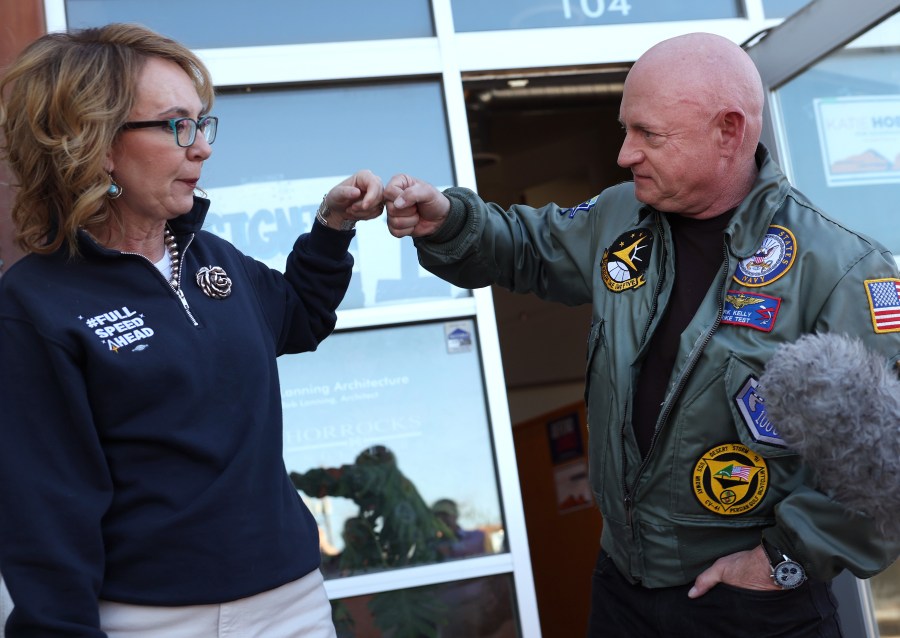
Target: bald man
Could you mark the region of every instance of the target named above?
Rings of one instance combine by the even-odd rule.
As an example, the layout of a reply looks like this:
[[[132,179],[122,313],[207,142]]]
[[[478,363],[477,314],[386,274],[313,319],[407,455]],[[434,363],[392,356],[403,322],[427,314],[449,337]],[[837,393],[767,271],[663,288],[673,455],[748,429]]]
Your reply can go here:
[[[876,300],[888,290],[900,290],[900,274],[888,249],[839,225],[792,187],[759,141],[764,97],[760,77],[745,51],[723,37],[698,33],[667,40],[653,47],[633,65],[624,86],[619,118],[626,134],[617,162],[633,173],[633,182],[619,184],[572,208],[512,206],[507,211],[460,187],[443,191],[406,174],[394,176],[385,188],[391,234],[414,237],[422,266],[460,287],[476,288],[492,284],[571,305],[592,303],[593,319],[588,344],[587,387],[591,484],[603,518],[602,547],[594,573],[590,637],[745,636],[833,637],[842,635],[829,581],[845,568],[864,579],[886,568],[900,552],[897,539],[882,538],[871,519],[845,507],[816,488],[814,476],[778,434],[756,389],[758,377],[777,346],[809,333],[832,331],[854,335],[893,364],[900,359],[900,332],[876,321]]]

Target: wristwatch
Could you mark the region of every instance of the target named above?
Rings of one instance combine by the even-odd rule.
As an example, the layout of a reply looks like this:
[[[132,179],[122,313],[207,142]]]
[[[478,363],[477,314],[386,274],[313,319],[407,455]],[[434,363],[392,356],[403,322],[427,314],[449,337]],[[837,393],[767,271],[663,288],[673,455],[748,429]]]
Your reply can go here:
[[[771,576],[776,585],[784,589],[793,589],[800,586],[807,578],[804,568],[796,561],[790,558],[781,550],[773,545],[764,538],[762,540],[762,546],[766,554],[772,571]]]
[[[331,228],[327,222],[327,218],[330,216],[331,212],[326,203],[326,196],[324,196],[316,214],[317,220],[324,226]],[[354,230],[357,220],[351,219],[344,219],[337,230],[344,231]]]

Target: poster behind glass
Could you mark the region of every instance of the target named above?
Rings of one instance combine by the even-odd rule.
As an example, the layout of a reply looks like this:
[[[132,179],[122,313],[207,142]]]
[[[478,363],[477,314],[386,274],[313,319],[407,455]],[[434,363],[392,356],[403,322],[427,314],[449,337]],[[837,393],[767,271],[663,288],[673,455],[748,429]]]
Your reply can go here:
[[[391,11],[385,11],[382,3],[353,0],[330,0],[326,2],[299,2],[292,0],[264,0],[257,2],[242,0],[218,0],[214,3],[196,0],[65,0],[66,18],[70,29],[101,25],[113,22],[139,22],[194,49],[375,40],[434,36],[434,32],[429,0],[391,0]]]
[[[711,2],[707,0],[492,0],[488,3],[481,0],[451,0],[455,29],[459,32],[528,29],[538,28],[641,23],[709,19],[719,19],[743,17],[743,2],[732,0]]]
[[[896,222],[897,202],[900,198],[900,48],[888,48],[875,51],[864,49],[839,51],[809,69],[778,90],[778,101],[788,143],[794,185],[827,213],[845,223],[851,228],[878,240],[895,254],[900,254],[900,227]]]
[[[212,157],[205,165],[201,185],[211,198],[211,208],[203,227],[233,243],[237,248],[276,269],[283,270],[287,255],[298,235],[309,230],[323,197],[330,188],[359,169],[370,169],[386,183],[395,173],[406,172],[437,185],[450,186],[454,180],[441,86],[437,80],[298,89],[242,90],[218,95],[213,111],[220,119]],[[420,268],[411,238],[395,239],[387,229],[385,216],[359,223],[350,249],[355,261],[351,283],[340,310],[467,296],[470,292],[450,285]]]
[[[315,353],[279,358],[284,414],[284,460],[295,486],[319,521],[324,575],[330,578],[440,562],[507,551],[474,321],[467,319],[335,333],[323,342]]]

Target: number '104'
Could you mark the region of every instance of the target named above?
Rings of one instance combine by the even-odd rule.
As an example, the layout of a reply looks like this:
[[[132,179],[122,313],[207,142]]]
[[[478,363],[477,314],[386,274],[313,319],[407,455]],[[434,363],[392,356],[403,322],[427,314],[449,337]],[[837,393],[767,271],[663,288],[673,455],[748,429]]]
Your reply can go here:
[[[565,19],[572,19],[572,5],[576,3],[580,5],[581,10],[586,17],[591,18],[597,18],[603,16],[606,11],[613,12],[620,12],[623,16],[627,16],[630,11],[631,6],[628,0],[588,0],[562,0],[562,3]]]

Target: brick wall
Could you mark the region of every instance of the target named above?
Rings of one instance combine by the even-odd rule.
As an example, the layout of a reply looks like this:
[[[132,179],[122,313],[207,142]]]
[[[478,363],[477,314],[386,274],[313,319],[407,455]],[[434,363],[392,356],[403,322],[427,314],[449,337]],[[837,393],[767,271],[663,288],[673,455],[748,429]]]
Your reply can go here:
[[[42,0],[17,0],[13,2],[0,2],[0,73],[27,44],[46,32]],[[10,186],[11,176],[5,164],[0,161],[0,258],[3,269],[7,268],[22,255],[13,243],[13,232],[9,215],[12,199],[12,194]]]

